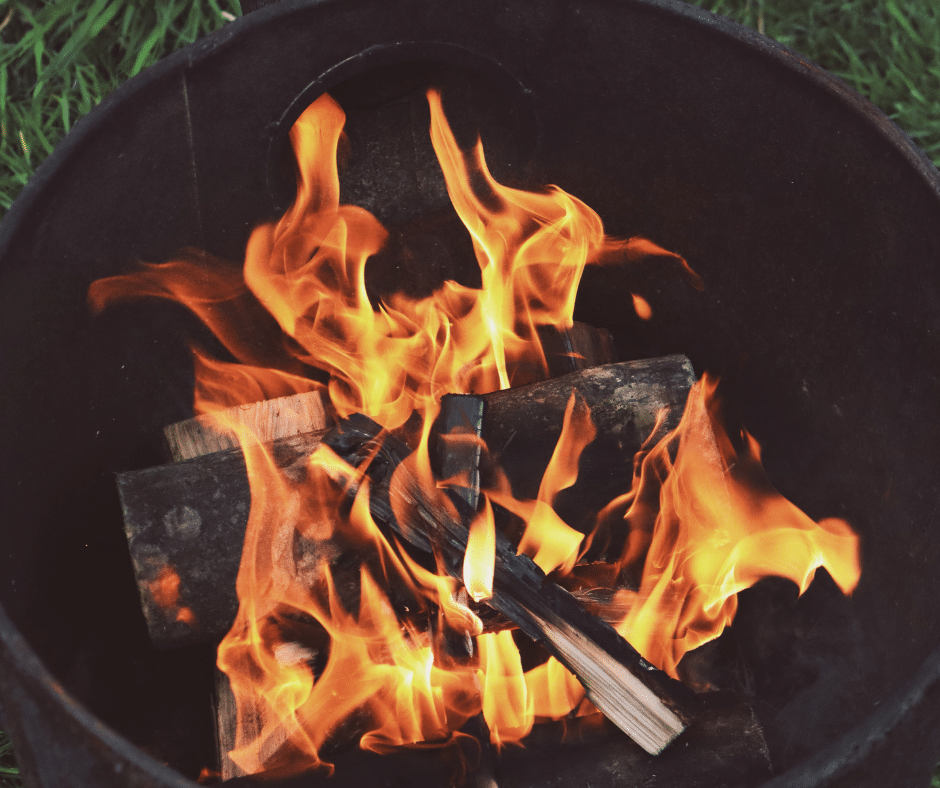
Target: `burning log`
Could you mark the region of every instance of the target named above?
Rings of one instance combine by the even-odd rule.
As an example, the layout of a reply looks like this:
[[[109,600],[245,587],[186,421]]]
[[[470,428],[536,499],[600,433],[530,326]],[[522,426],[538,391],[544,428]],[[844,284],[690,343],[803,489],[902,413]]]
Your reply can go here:
[[[150,638],[156,646],[167,647],[218,640],[230,627],[238,608],[235,586],[251,499],[242,449],[232,448],[178,462],[118,475],[117,480],[124,513],[125,529]],[[273,440],[269,445],[276,463],[287,473],[302,473],[304,461],[316,447],[325,429]]]
[[[691,363],[683,356],[667,356],[592,368],[539,383],[514,388],[484,396],[487,412],[481,435],[491,457],[507,473],[516,497],[536,499],[544,470],[559,438],[568,401],[573,392],[588,405],[597,436],[580,456],[581,476],[589,480],[589,501],[572,490],[571,510],[593,516],[591,501],[601,500],[605,504],[623,492],[623,481],[631,473],[633,458],[650,435],[656,440],[679,423],[689,391],[695,379]],[[578,529],[579,523],[568,520],[569,524]]]
[[[159,647],[218,641],[230,627],[238,607],[235,586],[251,498],[242,449],[230,448],[179,462],[116,475],[127,536],[150,638]],[[568,396],[574,388],[584,397],[598,426],[599,438],[585,453],[584,462],[600,461],[590,474],[605,496],[619,494],[625,468],[650,432],[675,426],[693,378],[690,362],[682,356],[628,362],[586,370],[536,384],[482,395],[488,410],[483,434],[520,494],[535,497],[541,455],[550,456],[559,431]],[[275,463],[289,473],[303,473],[304,460],[319,444],[322,431],[275,439],[270,445]],[[661,412],[666,414],[665,420],[656,421]]]
[[[650,754],[660,753],[689,724],[696,704],[692,692],[645,661],[612,627],[587,613],[568,592],[548,580],[532,559],[516,553],[503,535],[496,531],[492,597],[486,602],[512,621],[576,675],[585,688],[590,701]],[[354,467],[361,469],[365,463],[372,486],[369,505],[375,518],[391,527],[413,545],[441,556],[446,572],[462,580],[470,523],[475,513],[460,494],[431,500],[405,462],[412,451],[365,416],[357,414],[340,423],[324,437],[324,443]]]

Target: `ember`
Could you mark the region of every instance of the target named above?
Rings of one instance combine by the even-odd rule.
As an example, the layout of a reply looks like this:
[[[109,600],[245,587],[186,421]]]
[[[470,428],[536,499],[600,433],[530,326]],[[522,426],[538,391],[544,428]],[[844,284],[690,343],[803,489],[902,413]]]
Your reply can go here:
[[[648,443],[637,457],[618,458],[622,492],[588,525],[566,521],[557,500],[579,481],[579,460],[595,439],[598,404],[571,396],[537,490],[524,497],[479,424],[457,435],[437,428],[443,395],[493,392],[543,380],[550,372],[539,332],[572,328],[577,287],[586,264],[621,265],[649,255],[670,259],[696,280],[685,261],[644,239],[606,238],[598,215],[557,187],[538,194],[500,186],[489,176],[481,145],[461,152],[445,120],[439,94],[430,92],[431,136],[455,210],[472,237],[483,284],[477,289],[449,281],[423,300],[396,294],[374,308],[366,288],[366,263],[382,248],[387,233],[369,212],[340,203],[336,155],[345,117],[336,102],[324,95],[303,114],[290,133],[299,171],[296,202],[279,221],[260,226],[250,237],[243,271],[197,255],[94,283],[89,296],[96,310],[115,300],[153,295],[185,303],[212,329],[237,362],[219,361],[196,349],[196,412],[214,415],[220,429],[239,436],[251,486],[251,508],[238,579],[239,613],[217,656],[237,701],[239,724],[233,759],[243,773],[330,766],[323,754],[332,739],[353,737],[373,751],[420,743],[454,747],[466,722],[481,715],[495,745],[520,742],[538,719],[588,714],[599,707],[650,752],[658,752],[682,730],[686,718],[663,680],[639,714],[661,702],[666,733],[638,734],[601,687],[607,663],[628,664],[619,644],[573,613],[552,623],[499,584],[516,558],[532,563],[540,594],[569,599],[561,585],[589,551],[610,605],[622,611],[616,629],[643,657],[674,677],[685,652],[717,637],[734,616],[737,592],[769,574],[789,577],[804,591],[821,565],[848,594],[860,575],[857,538],[842,520],[813,521],[776,493],[762,471],[757,443],[743,429],[725,430],[714,379],[708,376],[694,386],[681,423],[636,425]],[[302,464],[285,473],[256,432],[226,417],[223,408],[320,388],[342,423]],[[486,602],[545,645],[550,657],[527,671],[509,628],[483,629]],[[464,534],[458,562],[412,507],[445,512],[443,530]],[[381,427],[345,457],[335,442],[356,413]],[[449,438],[462,458],[448,473],[435,472],[431,444]],[[245,321],[261,304],[280,328],[265,345]],[[405,449],[383,477],[375,475],[375,458],[398,438]],[[635,293],[631,305],[642,319],[651,318],[651,304]],[[322,387],[303,374],[310,366],[330,375]],[[348,555],[356,558],[354,570],[336,570]],[[177,606],[177,587],[159,596]],[[383,510],[378,490],[384,485],[391,502]],[[461,515],[456,499],[466,502],[470,517]],[[510,548],[504,531],[519,531]],[[529,618],[511,615],[520,604]]]

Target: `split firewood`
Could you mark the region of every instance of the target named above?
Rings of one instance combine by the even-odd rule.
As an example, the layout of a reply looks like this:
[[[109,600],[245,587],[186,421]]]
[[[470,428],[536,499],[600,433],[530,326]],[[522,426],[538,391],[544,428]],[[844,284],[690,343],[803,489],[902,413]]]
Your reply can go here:
[[[245,774],[228,755],[235,748],[238,718],[238,711],[235,697],[228,679],[224,673],[216,669],[213,701],[216,721],[216,741],[221,777],[225,781]],[[254,738],[262,734],[263,727],[260,716],[248,713],[242,715],[242,723],[246,728],[245,734]],[[286,735],[278,744],[283,745],[286,741]]]
[[[485,397],[487,412],[482,435],[490,457],[509,477],[515,497],[535,499],[546,467],[560,435],[567,403],[573,392],[588,406],[597,435],[581,454],[579,478],[584,480],[565,492],[560,502],[571,519],[564,518],[572,527],[581,530],[592,525],[598,501],[601,507],[624,492],[624,479],[630,477],[634,457],[648,438],[657,440],[678,425],[695,376],[690,361],[683,356],[663,357],[595,367],[538,383],[512,388]]]
[[[504,536],[497,530],[492,596],[486,603],[502,613],[576,675],[593,704],[649,753],[658,754],[686,728],[695,710],[694,693],[647,662],[612,627],[587,613],[567,591],[547,580],[545,575],[526,555],[517,555]],[[431,497],[404,464],[411,450],[364,415],[357,414],[342,421],[324,437],[323,442],[354,467],[364,467],[371,482],[370,503],[371,513],[415,546],[441,556],[444,570],[462,580],[469,525],[475,514],[461,495]]]
[[[472,396],[448,395],[443,398],[438,427],[435,455],[436,472],[441,480],[460,478],[462,483],[451,487],[452,491],[466,502],[470,510],[475,511],[479,505],[480,487],[479,467],[482,449],[479,443],[485,406],[481,398]],[[482,711],[468,721],[464,729],[480,743],[480,757],[473,774],[473,782],[476,788],[496,788],[489,728]],[[475,640],[466,633],[463,638],[451,639],[466,660],[473,656]],[[466,588],[460,588],[458,603],[468,607],[470,600]],[[459,438],[449,441],[445,438]]]
[[[241,449],[232,448],[165,465],[116,475],[132,559],[150,637],[160,647],[219,641],[231,626],[238,608],[235,585],[250,505],[250,490]],[[584,451],[581,463],[594,497],[602,505],[624,491],[634,456],[653,431],[663,432],[677,424],[694,377],[689,360],[679,355],[592,368],[543,382],[483,395],[488,414],[482,432],[492,457],[505,469],[517,497],[536,498],[541,475],[556,443],[571,390],[577,390],[590,408],[599,433],[595,441]],[[319,443],[321,433],[315,431],[277,439],[269,444],[276,464],[287,471],[302,469],[305,459]],[[591,513],[576,487],[569,496],[570,505],[587,517]]]
[[[239,607],[235,587],[251,501],[243,450],[233,447],[159,466],[116,476],[124,515],[124,524],[143,610],[151,640],[158,647],[173,647],[202,642],[218,642],[231,626]],[[307,395],[297,395],[308,403],[292,407],[276,400],[275,412],[304,412],[306,432],[273,438],[266,446],[280,468],[288,473],[301,473],[306,459],[319,443],[327,423],[324,411]],[[212,438],[210,425],[168,431],[173,453],[190,452],[199,441],[206,446],[230,439],[226,432]],[[177,442],[175,436],[203,436]],[[263,409],[255,409],[256,424]],[[278,436],[277,429],[267,434]]]
[[[199,416],[164,427],[164,435],[171,459],[177,462],[240,446],[238,437],[232,426],[246,427],[260,443],[266,443],[323,429],[331,422],[330,407],[319,390],[306,393],[281,397],[226,409],[217,414]]]

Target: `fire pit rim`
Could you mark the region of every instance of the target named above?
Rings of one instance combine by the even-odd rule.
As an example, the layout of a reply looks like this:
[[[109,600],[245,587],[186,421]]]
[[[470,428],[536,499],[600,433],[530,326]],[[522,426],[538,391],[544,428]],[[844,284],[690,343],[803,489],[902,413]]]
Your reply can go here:
[[[350,0],[283,0],[235,21],[168,57],[117,88],[75,126],[31,177],[0,225],[0,258],[8,254],[17,233],[56,176],[126,101],[151,84],[185,74],[187,70],[252,34],[258,25],[266,25],[301,10],[317,6],[340,5]],[[14,704],[20,703],[28,686],[39,692],[45,702],[56,706],[61,719],[94,733],[126,766],[152,776],[167,786],[192,787],[194,783],[137,747],[90,712],[63,689],[0,606],[0,663],[11,669],[3,673],[4,698],[0,699],[0,713],[18,741],[28,775],[34,755],[25,741],[19,740],[20,729],[7,718]],[[603,0],[607,3],[642,7],[695,24],[705,25],[723,36],[752,49],[808,81],[851,109],[891,145],[918,173],[940,199],[940,172],[910,137],[876,107],[836,77],[782,44],[728,19],[675,0]],[[765,784],[764,788],[796,788],[812,780],[820,786],[829,784],[871,752],[884,747],[891,733],[909,718],[918,701],[940,683],[940,647],[930,654],[912,679],[894,693],[872,715],[814,756]]]
[[[58,144],[52,154],[41,163],[15,200],[0,225],[0,260],[5,256],[17,228],[26,218],[45,187],[66,164],[74,153],[119,109],[125,100],[151,84],[175,74],[184,74],[186,70],[253,33],[257,26],[275,22],[281,18],[308,7],[345,4],[350,0],[280,0],[227,23],[218,30],[172,54],[122,84],[75,124],[75,128]],[[619,0],[620,4],[641,6],[696,24],[703,24],[732,40],[758,50],[776,63],[812,82],[843,104],[855,110],[915,168],[934,193],[940,197],[940,172],[927,155],[910,136],[871,102],[848,86],[845,82],[797,52],[770,38],[730,19],[678,0]],[[601,0],[608,3],[618,4],[618,0]]]
[[[54,703],[58,710],[57,722],[72,725],[80,729],[92,731],[98,740],[123,760],[114,764],[116,775],[130,769],[158,777],[169,788],[190,788],[197,784],[142,750],[87,709],[60,684],[13,624],[4,609],[0,605],[0,663],[5,669],[0,672],[0,686],[4,689],[0,702],[0,723],[11,733],[20,767],[25,775],[30,776],[34,768],[33,761],[37,759],[32,747],[20,740],[21,729],[8,718],[11,703],[20,701],[17,695],[23,694],[24,687],[31,685],[45,695],[43,701]],[[31,702],[28,698],[20,704],[25,707]]]

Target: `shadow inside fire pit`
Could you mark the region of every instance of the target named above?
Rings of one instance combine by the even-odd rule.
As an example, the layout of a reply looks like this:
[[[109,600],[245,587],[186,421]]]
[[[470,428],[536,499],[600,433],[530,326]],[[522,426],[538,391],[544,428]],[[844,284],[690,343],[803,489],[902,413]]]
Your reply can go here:
[[[710,693],[704,701],[705,709],[674,743],[659,756],[651,757],[600,715],[536,725],[523,747],[507,745],[495,759],[492,769],[499,788],[571,788],[579,785],[594,788],[619,788],[636,785],[645,788],[746,788],[772,776],[770,761],[759,725],[749,707],[731,693]],[[224,783],[232,788],[265,785],[275,788],[410,788],[414,786],[460,784],[483,787],[472,771],[465,779],[455,772],[459,766],[453,750],[400,749],[384,755],[348,747],[331,759],[336,771],[330,778],[320,771],[279,778],[266,775],[237,778]],[[474,747],[466,747],[467,760],[475,760]]]

